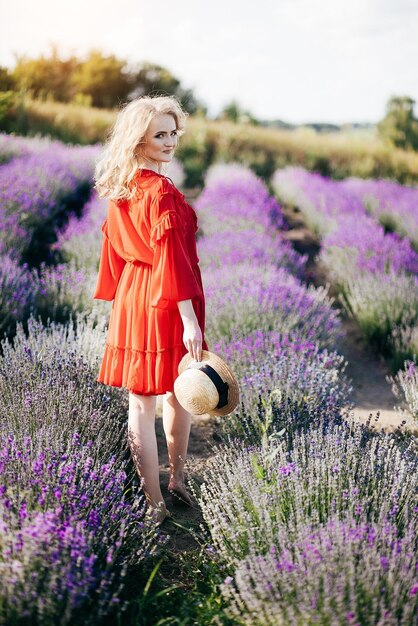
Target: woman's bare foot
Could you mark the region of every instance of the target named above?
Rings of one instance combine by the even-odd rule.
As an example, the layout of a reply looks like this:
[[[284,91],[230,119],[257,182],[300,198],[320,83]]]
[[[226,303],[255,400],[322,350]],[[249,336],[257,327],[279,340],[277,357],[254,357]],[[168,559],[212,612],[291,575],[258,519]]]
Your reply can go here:
[[[171,513],[166,507],[165,502],[161,501],[156,505],[152,507],[149,503],[148,509],[152,517],[157,523],[158,525],[162,523],[167,517],[171,517]]]
[[[173,503],[182,503],[191,507],[193,507],[194,503],[192,499],[186,489],[184,483],[173,478],[171,478],[168,487],[168,492],[172,495],[173,499]]]

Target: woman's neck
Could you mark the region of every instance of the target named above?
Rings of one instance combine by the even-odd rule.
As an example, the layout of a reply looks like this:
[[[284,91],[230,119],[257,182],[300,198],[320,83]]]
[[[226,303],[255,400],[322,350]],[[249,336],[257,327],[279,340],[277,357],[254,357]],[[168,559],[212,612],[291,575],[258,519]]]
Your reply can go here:
[[[157,163],[149,162],[144,162],[144,161],[138,165],[139,168],[148,169],[160,174],[160,168],[158,164]]]

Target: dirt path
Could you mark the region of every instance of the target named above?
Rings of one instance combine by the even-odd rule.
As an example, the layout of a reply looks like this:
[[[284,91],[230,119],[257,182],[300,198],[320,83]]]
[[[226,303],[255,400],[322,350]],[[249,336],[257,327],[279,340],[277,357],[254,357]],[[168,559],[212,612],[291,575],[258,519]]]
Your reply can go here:
[[[200,526],[204,521],[199,507],[192,508],[174,503],[168,491],[169,473],[169,466],[167,448],[161,415],[162,403],[158,403],[157,408],[156,430],[160,463],[160,480],[163,496],[169,510],[172,514],[172,518],[164,521],[162,528],[171,537],[167,547],[168,551],[175,553],[198,549],[202,534]],[[191,478],[192,482],[201,482],[200,472],[206,461],[212,454],[211,445],[215,443],[214,434],[215,428],[213,420],[207,416],[192,416],[192,422],[188,450],[188,454],[185,467],[185,479]]]
[[[388,431],[400,426],[405,418],[401,413],[393,409],[400,403],[391,390],[391,386],[386,380],[386,376],[390,374],[389,370],[382,356],[372,350],[363,337],[355,321],[347,316],[345,311],[336,300],[334,306],[339,309],[345,334],[343,340],[336,346],[336,350],[343,355],[348,363],[345,372],[350,379],[353,387],[352,401],[355,407],[350,414],[351,420],[365,423],[371,412],[373,416],[372,421],[378,428],[384,428]],[[327,284],[327,276],[320,271],[315,261],[315,257],[320,249],[319,242],[305,226],[299,211],[283,206],[283,212],[291,229],[285,233],[285,237],[292,243],[298,252],[308,254],[307,273],[307,282],[318,286]],[[406,428],[417,431],[417,428],[411,417],[407,421]],[[328,295],[335,297],[335,292],[331,287]],[[378,410],[380,414],[377,422],[375,418]]]

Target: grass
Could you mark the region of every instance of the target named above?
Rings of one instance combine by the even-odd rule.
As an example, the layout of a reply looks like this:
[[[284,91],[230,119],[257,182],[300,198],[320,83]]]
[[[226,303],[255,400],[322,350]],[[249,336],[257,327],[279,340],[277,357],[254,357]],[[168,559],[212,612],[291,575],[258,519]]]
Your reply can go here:
[[[180,551],[168,544],[161,549],[158,555],[149,561],[145,569],[130,572],[125,599],[129,599],[129,607],[125,615],[117,623],[112,616],[106,624],[114,626],[160,626],[164,625],[177,626],[205,625],[232,626],[237,624],[237,620],[229,618],[225,611],[226,603],[222,600],[217,587],[228,574],[216,560],[216,556],[212,555],[207,533],[198,527],[188,528],[170,519],[164,526],[165,532],[171,534],[178,528],[184,537],[189,536],[197,546],[191,549]],[[138,589],[143,589],[140,595],[136,595]],[[176,607],[174,615],[172,607]]]

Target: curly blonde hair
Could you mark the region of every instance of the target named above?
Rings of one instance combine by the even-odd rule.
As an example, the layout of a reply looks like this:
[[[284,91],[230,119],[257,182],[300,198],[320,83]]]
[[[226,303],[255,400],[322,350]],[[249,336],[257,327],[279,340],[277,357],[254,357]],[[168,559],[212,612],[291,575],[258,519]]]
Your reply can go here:
[[[178,137],[184,134],[188,113],[183,110],[179,101],[175,96],[142,96],[126,104],[119,112],[113,126],[110,130],[101,156],[96,163],[94,175],[94,187],[100,197],[105,197],[115,201],[125,199],[129,200],[137,193],[138,187],[133,179],[139,167],[143,166],[142,158],[144,154],[142,146],[145,142],[145,136],[151,121],[156,114],[170,114],[174,117]],[[164,166],[160,165],[158,170],[162,170]]]

